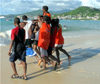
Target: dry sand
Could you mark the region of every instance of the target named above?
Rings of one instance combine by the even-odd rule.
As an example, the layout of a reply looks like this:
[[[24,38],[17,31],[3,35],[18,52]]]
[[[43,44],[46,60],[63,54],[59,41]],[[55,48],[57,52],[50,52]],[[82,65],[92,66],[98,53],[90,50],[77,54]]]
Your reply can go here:
[[[1,47],[0,48],[0,84],[100,84],[100,34],[95,34],[97,35],[86,35],[79,37],[81,36],[74,38],[66,38],[64,47],[69,53],[72,57],[71,64],[71,66],[68,66],[68,64],[67,57],[63,54],[61,52],[61,58],[62,56],[63,63],[61,67],[58,71],[52,71],[52,67],[50,66],[49,65],[47,70],[42,70],[35,62],[35,58],[31,58],[27,57],[28,68],[27,72],[28,80],[16,79],[11,79],[10,76],[12,75],[12,71],[9,60],[9,56],[7,55],[8,47],[9,46]],[[21,75],[23,70],[22,71],[22,67],[17,65],[17,69],[20,76]],[[17,63],[18,65],[18,62]]]

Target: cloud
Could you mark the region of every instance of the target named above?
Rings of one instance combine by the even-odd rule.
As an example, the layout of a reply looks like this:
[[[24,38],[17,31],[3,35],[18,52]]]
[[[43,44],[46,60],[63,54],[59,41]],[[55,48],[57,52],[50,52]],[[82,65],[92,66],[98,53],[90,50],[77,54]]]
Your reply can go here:
[[[1,4],[0,2],[0,7],[1,13],[0,14],[16,14],[17,12],[17,14],[31,11],[35,10],[42,9],[43,4],[44,5],[48,5],[49,6],[49,10],[58,11],[56,10],[74,9],[80,6],[90,6],[100,8],[100,0],[0,0]]]
[[[65,3],[57,3],[58,6],[65,6]]]
[[[34,1],[28,0],[29,1],[21,0],[10,0],[12,1],[5,0],[7,1],[2,1],[0,5],[1,5],[2,11],[0,12],[5,13],[6,12],[7,13],[8,11],[8,14],[11,13],[13,14],[26,12],[34,10],[39,9],[39,6],[36,4],[35,3],[36,1],[33,2]],[[39,1],[37,1],[37,2],[41,2]]]
[[[96,8],[100,8],[100,0],[79,0],[82,2],[82,6],[88,6]]]
[[[100,0],[97,0],[95,1],[100,2]]]
[[[59,10],[71,8],[75,8],[81,5],[80,1],[73,0],[61,0],[63,1],[59,0],[5,0],[1,1],[1,4],[0,5],[2,5],[2,10],[3,8],[2,12],[1,10],[2,14],[14,14],[18,13],[16,14],[21,13],[28,12],[33,10],[42,9],[43,4],[44,5],[48,5],[50,10]],[[72,3],[71,2],[73,1],[73,6],[71,5]]]

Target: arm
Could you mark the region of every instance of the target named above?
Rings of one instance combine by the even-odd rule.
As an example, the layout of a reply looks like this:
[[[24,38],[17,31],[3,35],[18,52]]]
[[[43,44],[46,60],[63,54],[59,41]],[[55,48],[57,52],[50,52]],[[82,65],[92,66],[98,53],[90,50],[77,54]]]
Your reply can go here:
[[[10,44],[9,51],[8,50],[8,54],[10,57],[12,47],[14,42],[14,40],[12,40]]]
[[[32,24],[28,31],[28,35],[30,36],[27,37],[31,38],[32,34]]]
[[[15,36],[15,31],[13,29],[11,32],[11,41],[8,53],[9,57],[10,56],[12,47],[14,42]]]

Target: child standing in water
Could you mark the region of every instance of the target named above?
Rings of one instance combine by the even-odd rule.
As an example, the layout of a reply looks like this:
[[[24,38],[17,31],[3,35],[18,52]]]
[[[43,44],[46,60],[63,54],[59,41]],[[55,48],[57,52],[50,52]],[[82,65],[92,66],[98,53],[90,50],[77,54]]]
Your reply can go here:
[[[69,55],[65,49],[63,49],[64,39],[62,35],[62,27],[59,23],[59,19],[56,19],[56,21],[55,25],[57,29],[56,31],[55,40],[55,48],[57,57],[60,62],[60,60],[59,51],[63,52],[67,57],[68,55],[69,66],[70,64],[71,56]]]

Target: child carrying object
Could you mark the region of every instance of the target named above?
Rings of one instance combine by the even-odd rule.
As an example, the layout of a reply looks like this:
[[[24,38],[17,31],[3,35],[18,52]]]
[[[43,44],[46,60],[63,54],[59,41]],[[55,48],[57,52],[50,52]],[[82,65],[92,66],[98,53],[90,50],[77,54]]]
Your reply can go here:
[[[33,50],[32,45],[33,41],[32,43],[31,39],[27,39],[25,43],[26,47],[26,56],[32,57],[35,56],[36,60],[39,61],[39,59],[35,51]]]

